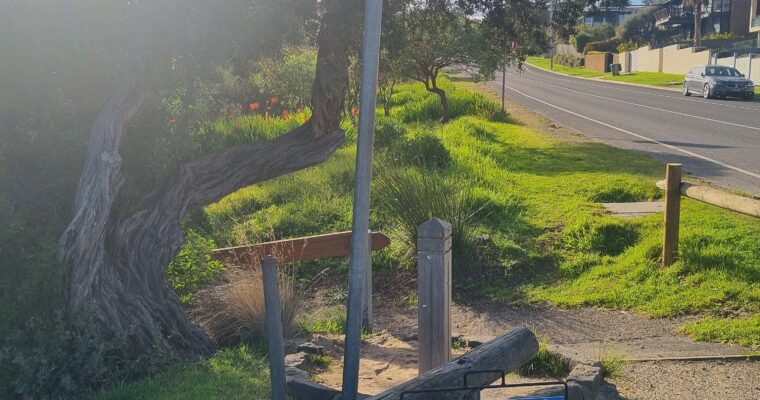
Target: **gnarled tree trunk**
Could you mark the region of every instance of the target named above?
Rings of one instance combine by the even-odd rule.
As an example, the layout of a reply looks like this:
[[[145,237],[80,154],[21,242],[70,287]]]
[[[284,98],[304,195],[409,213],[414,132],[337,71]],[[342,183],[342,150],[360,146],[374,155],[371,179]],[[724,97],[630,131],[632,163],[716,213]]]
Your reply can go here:
[[[138,113],[146,98],[145,89],[137,77],[128,77],[113,94],[93,125],[89,136],[87,157],[76,195],[74,217],[59,241],[60,258],[70,263],[68,310],[73,314],[87,314],[105,338],[125,337],[126,341],[125,357],[144,356],[166,342],[177,358],[190,359],[213,350],[212,342],[189,318],[165,279],[167,266],[183,244],[183,232],[180,223],[191,209],[214,202],[243,187],[324,162],[343,142],[343,133],[338,129],[348,67],[349,45],[345,32],[351,30],[354,19],[344,19],[338,14],[341,8],[355,8],[348,0],[333,0],[324,16],[319,38],[318,68],[313,91],[313,118],[306,124],[275,140],[251,143],[231,148],[181,166],[147,208],[127,217],[117,217],[112,208],[123,181],[119,146],[127,124]]]

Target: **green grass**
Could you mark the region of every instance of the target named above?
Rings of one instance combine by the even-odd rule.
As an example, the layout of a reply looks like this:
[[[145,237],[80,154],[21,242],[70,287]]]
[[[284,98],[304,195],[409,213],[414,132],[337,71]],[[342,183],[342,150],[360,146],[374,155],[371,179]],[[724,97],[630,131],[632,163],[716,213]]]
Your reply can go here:
[[[602,79],[606,80],[640,84],[655,86],[680,88],[683,84],[684,78],[684,74],[675,74],[651,72],[634,72],[617,76],[608,75],[603,77]]]
[[[552,71],[572,76],[591,78],[600,77],[605,75],[605,73],[587,69],[583,67],[569,67],[561,65],[555,62]],[[550,70],[550,59],[548,58],[534,56],[527,58],[526,62],[534,66],[548,70]]]
[[[453,97],[464,103],[461,116],[442,126],[431,105],[419,107],[432,97],[419,85],[400,85],[390,119],[378,119],[383,131],[377,144],[371,225],[392,235],[391,248],[375,254],[373,260],[378,276],[399,268],[412,268],[409,251],[413,225],[442,212],[467,221],[472,238],[487,234],[489,241],[465,241],[454,245],[474,256],[459,258],[454,265],[455,297],[486,296],[494,300],[548,302],[565,307],[591,306],[634,310],[653,317],[696,315],[703,318],[681,328],[696,339],[758,346],[760,302],[760,223],[755,219],[687,199],[682,202],[680,257],[668,268],[659,267],[662,215],[622,221],[603,215],[599,202],[651,200],[661,195],[653,184],[663,176],[663,164],[641,155],[592,142],[564,141],[543,131],[534,119],[523,122],[488,116],[493,107],[483,95],[468,92],[471,82],[445,83]],[[210,206],[188,223],[221,246],[350,229],[355,143],[351,134],[346,145],[322,165],[241,190]],[[148,399],[267,398],[267,374],[265,357],[245,349],[225,349],[206,361],[174,367],[157,376],[99,394],[95,399]],[[346,313],[338,307],[304,317],[299,324],[305,332],[342,333]],[[326,268],[336,276],[346,277],[345,260],[327,260],[296,267],[303,280]],[[563,364],[545,350],[533,369],[555,374]],[[439,189],[453,196],[453,203],[427,204]],[[611,375],[620,370],[615,359],[602,360]],[[423,161],[404,154],[411,153],[406,146],[416,149]],[[414,141],[418,137],[426,137],[424,146]],[[726,315],[751,315],[743,318],[730,318]],[[445,155],[445,162],[434,161]]]
[[[680,331],[688,334],[693,338],[697,340],[715,342],[735,342],[753,348],[760,348],[760,312],[751,316],[740,318],[709,318],[682,326]]]
[[[539,351],[528,363],[518,369],[516,373],[524,376],[533,377],[544,377],[565,378],[570,371],[570,366],[568,361],[559,354],[552,352],[548,349],[548,340],[542,339],[539,343]]]
[[[679,87],[683,84],[684,74],[675,74],[651,72],[636,72],[615,76],[610,74],[586,69],[583,67],[568,67],[560,65],[555,62],[553,71],[572,76],[588,78],[599,78],[606,80],[664,87]],[[526,62],[539,68],[550,69],[550,62],[548,58],[538,57],[528,57]]]
[[[270,398],[269,374],[265,356],[246,347],[222,350],[209,359],[197,363],[174,366],[153,377],[135,382],[118,388],[105,391],[93,396],[93,400],[124,400],[131,399],[154,400],[192,400],[225,399],[265,400]]]
[[[538,131],[535,124],[488,119],[493,106],[482,96],[467,92],[465,82],[446,83],[452,97],[473,104],[462,106],[463,115],[442,126],[431,106],[419,107],[434,97],[417,84],[400,85],[390,120],[384,119],[383,138],[377,145],[371,226],[391,233],[393,244],[374,258],[379,272],[411,264],[408,250],[414,234],[411,228],[437,213],[466,221],[472,236],[489,235],[490,243],[462,242],[458,253],[470,251],[475,257],[463,257],[453,266],[458,297],[471,291],[500,300],[546,301],[565,307],[594,306],[635,310],[655,318],[688,314],[721,317],[729,313],[760,313],[760,225],[757,220],[687,199],[682,204],[681,255],[672,267],[660,268],[661,215],[622,221],[601,215],[600,202],[649,200],[661,196],[653,183],[662,178],[663,164],[641,155],[592,142],[568,142]],[[218,247],[278,237],[291,237],[350,229],[354,149],[350,141],[325,164],[236,192],[205,210],[203,225]],[[452,204],[432,204],[438,190],[454,193]],[[327,266],[344,274],[345,262],[329,261],[319,265],[320,270]],[[725,340],[746,341],[741,330],[733,330],[737,335]],[[423,147],[414,142],[418,137],[431,138]],[[306,330],[334,330],[328,327],[305,326]],[[407,157],[409,145],[419,157]]]

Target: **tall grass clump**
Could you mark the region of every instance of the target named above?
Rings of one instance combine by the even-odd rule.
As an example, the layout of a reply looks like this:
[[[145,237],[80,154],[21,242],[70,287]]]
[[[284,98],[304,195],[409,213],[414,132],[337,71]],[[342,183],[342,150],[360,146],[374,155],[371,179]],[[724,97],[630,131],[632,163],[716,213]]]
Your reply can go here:
[[[224,282],[216,286],[203,289],[196,293],[196,299],[191,312],[192,316],[217,344],[227,346],[243,343],[254,343],[264,338],[265,330],[265,313],[264,294],[261,270],[259,265],[246,267],[228,267],[224,272]],[[283,331],[286,336],[295,333],[296,327],[295,320],[301,301],[293,273],[282,271],[279,275],[280,302]]]
[[[475,116],[490,120],[502,120],[503,118],[499,105],[490,100],[480,93],[458,90],[451,88],[447,93],[449,104],[450,115],[452,119],[467,115]],[[416,122],[435,121],[439,120],[442,114],[442,108],[438,96],[429,96],[420,101],[410,103],[401,108],[398,114],[398,118],[405,123]]]
[[[445,177],[439,173],[429,172],[422,173],[412,168],[397,168],[381,164],[378,168],[378,176],[374,192],[382,219],[391,229],[402,245],[403,260],[412,263],[416,260],[417,227],[435,216],[451,223],[453,232],[453,256],[461,261],[456,265],[466,265],[473,252],[473,234],[472,223],[485,206],[474,194],[470,186],[460,179]]]
[[[393,150],[392,157],[407,165],[416,166],[432,169],[443,169],[451,163],[452,159],[448,150],[439,137],[430,132],[424,132],[409,139],[398,141]]]

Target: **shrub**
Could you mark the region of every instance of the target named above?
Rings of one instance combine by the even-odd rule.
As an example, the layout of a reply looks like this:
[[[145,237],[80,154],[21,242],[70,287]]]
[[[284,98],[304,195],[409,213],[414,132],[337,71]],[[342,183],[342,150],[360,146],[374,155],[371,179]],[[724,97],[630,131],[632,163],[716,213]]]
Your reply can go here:
[[[125,345],[125,338],[119,337],[106,341],[85,320],[67,321],[60,314],[49,320],[35,318],[29,319],[24,328],[5,338],[0,353],[0,397],[5,399],[20,398],[50,399],[81,398],[103,386],[156,373],[164,366],[176,360],[166,347],[157,347],[150,356],[135,360],[123,360],[120,349]]]
[[[185,243],[175,258],[169,265],[167,273],[167,279],[179,297],[180,301],[185,304],[189,304],[192,300],[194,291],[204,284],[219,276],[224,268],[223,264],[216,260],[211,260],[211,253],[215,246],[213,241],[205,238],[193,230],[188,230],[186,234]]]
[[[577,33],[569,38],[570,43],[575,47],[578,52],[583,53],[585,48],[588,43],[610,39],[615,36],[615,25],[606,24],[592,26],[586,25],[582,25],[577,28]]]
[[[567,242],[572,249],[579,251],[604,255],[614,256],[619,254],[632,245],[639,239],[638,231],[636,227],[632,222],[619,220],[610,218],[602,218],[593,220],[587,219],[581,222],[567,231]]]
[[[408,165],[412,165],[435,169],[442,169],[451,162],[451,156],[440,138],[431,133],[427,132],[400,142],[394,148],[393,155],[397,157],[402,162]]]
[[[251,343],[264,339],[265,329],[265,310],[262,278],[260,266],[249,266],[245,267],[228,267],[224,272],[224,282],[219,285],[203,289],[196,294],[196,301],[190,314],[216,343],[227,346],[242,343]],[[301,299],[292,273],[281,272],[279,276],[280,303],[282,315],[283,332],[286,336],[295,332],[295,318]]]
[[[620,44],[616,49],[618,53],[634,51],[641,47],[643,47],[632,41],[628,41]]]
[[[374,140],[375,147],[381,149],[390,147],[400,141],[405,139],[407,130],[405,126],[401,124],[395,119],[387,117],[378,117],[376,121]]]
[[[584,49],[584,53],[589,52],[595,51],[604,52],[616,52],[619,45],[623,43],[623,39],[616,37],[609,39],[593,42],[587,44]]]
[[[268,96],[279,98],[289,109],[294,109],[308,105],[316,69],[317,54],[315,49],[302,47],[285,47],[280,58],[265,58],[260,61],[256,72],[251,78],[252,83],[262,92]]]
[[[563,65],[569,67],[578,67],[582,66],[583,62],[583,58],[570,54],[562,54],[557,56],[556,60],[558,64]]]

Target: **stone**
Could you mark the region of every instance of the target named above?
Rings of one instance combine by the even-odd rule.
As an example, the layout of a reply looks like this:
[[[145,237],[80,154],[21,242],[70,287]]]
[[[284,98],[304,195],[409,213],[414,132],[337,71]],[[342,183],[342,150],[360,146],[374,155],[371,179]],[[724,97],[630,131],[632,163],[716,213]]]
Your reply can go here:
[[[291,367],[300,369],[304,367],[308,364],[308,354],[303,352],[291,354],[285,356],[285,367]]]
[[[595,400],[619,400],[620,396],[618,391],[615,385],[609,383],[605,383],[600,389],[596,396]]]
[[[324,347],[311,342],[307,342],[297,346],[297,352],[301,352],[306,353],[310,355],[324,355]]]
[[[601,368],[597,366],[582,363],[575,366],[568,376],[567,379],[572,392],[571,399],[576,400],[595,400],[597,394],[605,383],[602,374]],[[578,397],[578,389],[582,393],[582,397]]]

